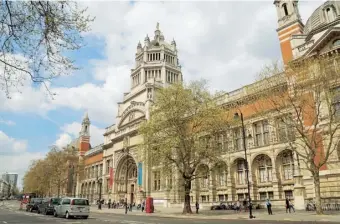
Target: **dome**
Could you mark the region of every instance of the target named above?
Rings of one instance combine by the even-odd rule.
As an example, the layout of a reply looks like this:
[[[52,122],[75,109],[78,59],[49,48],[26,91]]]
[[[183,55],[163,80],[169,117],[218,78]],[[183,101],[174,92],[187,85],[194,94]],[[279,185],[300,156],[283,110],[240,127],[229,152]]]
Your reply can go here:
[[[340,2],[338,1],[326,1],[326,2],[317,8],[308,19],[305,26],[304,30],[304,34],[308,34],[312,31],[335,21],[340,19],[339,14],[340,16]]]

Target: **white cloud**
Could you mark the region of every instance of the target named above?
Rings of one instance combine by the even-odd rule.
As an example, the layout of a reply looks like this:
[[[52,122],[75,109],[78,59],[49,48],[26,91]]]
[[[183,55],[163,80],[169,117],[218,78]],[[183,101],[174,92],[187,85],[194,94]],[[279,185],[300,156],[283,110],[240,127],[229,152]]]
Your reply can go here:
[[[52,91],[58,93],[54,101],[42,94],[43,88],[38,89],[25,86],[21,90],[23,94],[14,94],[11,100],[7,100],[0,93],[0,102],[6,102],[0,106],[0,110],[20,112],[28,112],[44,114],[48,111],[60,108],[66,108],[76,110],[88,110],[91,115],[90,119],[110,126],[114,121],[118,102],[122,100],[123,93],[130,89],[130,70],[133,66],[136,47],[139,39],[142,43],[147,32],[152,39],[156,22],[160,22],[160,28],[167,41],[176,40],[180,62],[183,66],[182,71],[186,81],[204,78],[210,81],[210,86],[214,89],[230,91],[254,81],[258,71],[267,63],[281,58],[280,48],[276,31],[277,25],[276,9],[272,1],[194,2],[136,2],[133,6],[128,2],[106,2],[91,1],[79,3],[88,6],[88,12],[97,18],[92,26],[92,30],[88,35],[95,35],[105,42],[105,59],[91,61],[94,73],[93,78],[102,83],[97,85],[92,83],[88,83],[70,88],[52,88]],[[322,1],[300,2],[300,11],[304,22]],[[69,141],[69,137],[63,135],[60,143]]]
[[[71,141],[79,136],[79,132],[81,129],[81,123],[75,122],[74,122],[70,124],[65,124],[61,129],[62,133],[59,136],[55,143],[60,148],[65,146],[71,142]],[[99,144],[103,143],[103,137],[104,129],[101,129],[91,124],[90,129],[90,133],[91,137],[90,141],[92,146],[95,146]]]
[[[0,119],[0,124],[4,124],[10,126],[14,126],[16,123],[14,121],[10,120],[5,120],[1,118]]]
[[[43,158],[45,154],[44,152],[27,152],[27,142],[24,140],[19,140],[11,137],[7,135],[2,131],[0,131],[0,173],[11,172],[18,173],[19,177],[18,178],[18,185],[21,186],[21,181],[26,171],[32,160],[37,159]]]

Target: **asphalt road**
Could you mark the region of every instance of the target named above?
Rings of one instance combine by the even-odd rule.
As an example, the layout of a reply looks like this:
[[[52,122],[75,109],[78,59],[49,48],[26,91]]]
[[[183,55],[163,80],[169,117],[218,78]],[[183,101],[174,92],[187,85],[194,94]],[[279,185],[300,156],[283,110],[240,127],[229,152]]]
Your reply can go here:
[[[138,216],[121,214],[106,214],[92,213],[88,220],[76,219],[67,220],[63,218],[55,218],[52,216],[45,216],[40,214],[25,212],[26,211],[11,210],[0,208],[0,224],[68,224],[110,224],[108,223],[116,224],[182,224],[186,223],[201,224],[223,224],[227,223],[238,224],[246,224],[250,223],[261,224],[268,224],[272,223],[279,224],[295,224],[303,222],[279,221],[275,221],[251,220],[223,220],[191,219],[185,218],[187,219],[168,218],[156,217]],[[327,222],[313,222],[313,224],[330,224]],[[306,224],[309,222],[304,222]]]

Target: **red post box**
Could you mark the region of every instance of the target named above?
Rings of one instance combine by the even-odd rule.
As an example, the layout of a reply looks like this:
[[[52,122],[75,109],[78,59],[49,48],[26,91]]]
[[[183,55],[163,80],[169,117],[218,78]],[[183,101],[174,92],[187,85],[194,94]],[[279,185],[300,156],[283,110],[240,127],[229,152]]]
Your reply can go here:
[[[146,213],[153,213],[154,211],[153,198],[151,197],[147,197],[146,200],[146,210],[145,208]]]

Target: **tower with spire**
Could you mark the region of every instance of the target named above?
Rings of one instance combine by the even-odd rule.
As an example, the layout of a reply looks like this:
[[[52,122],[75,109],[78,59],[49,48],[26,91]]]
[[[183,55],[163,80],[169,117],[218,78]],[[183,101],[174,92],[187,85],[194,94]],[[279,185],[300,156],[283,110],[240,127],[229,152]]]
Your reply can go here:
[[[164,34],[161,32],[159,23],[157,23],[152,41],[148,35],[144,38],[144,46],[142,46],[141,42],[138,42],[137,47],[137,51],[135,55],[135,67],[131,71],[131,90],[133,91],[138,87],[145,86],[147,83],[156,82],[161,85],[165,86],[174,83],[178,82],[182,82],[182,75],[177,53],[177,48],[175,40],[173,40],[170,42],[166,42]]]
[[[79,152],[81,156],[85,154],[90,148],[90,120],[87,112],[86,112],[83,118],[81,129],[81,130],[79,133]]]

